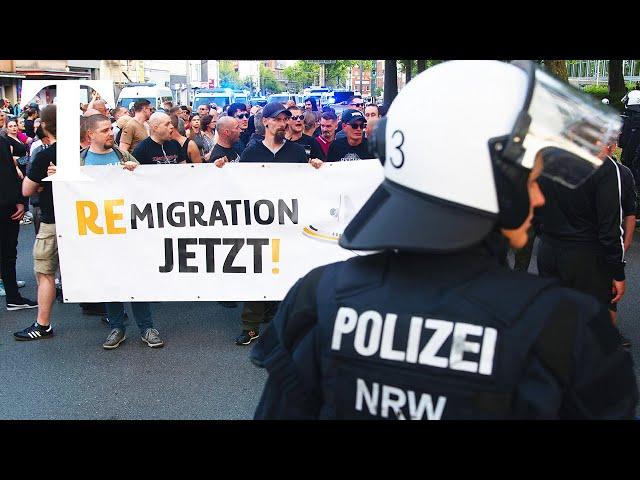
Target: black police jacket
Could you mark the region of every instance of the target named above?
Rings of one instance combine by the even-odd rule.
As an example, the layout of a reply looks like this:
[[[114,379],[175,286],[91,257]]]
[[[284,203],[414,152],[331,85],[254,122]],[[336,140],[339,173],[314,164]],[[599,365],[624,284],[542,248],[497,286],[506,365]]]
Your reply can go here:
[[[622,348],[619,334],[611,323],[608,312],[591,297],[556,285],[554,281],[506,269],[483,246],[453,255],[422,255],[387,251],[317,268],[296,282],[250,354],[253,362],[270,373],[254,417],[258,419],[573,419],[632,419],[638,396],[630,355]]]

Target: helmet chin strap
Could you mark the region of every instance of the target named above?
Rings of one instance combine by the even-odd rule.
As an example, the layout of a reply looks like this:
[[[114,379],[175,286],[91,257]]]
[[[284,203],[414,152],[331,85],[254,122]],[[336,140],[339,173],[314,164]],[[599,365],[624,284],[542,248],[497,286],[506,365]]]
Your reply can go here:
[[[489,146],[491,153],[496,189],[499,205],[498,228],[513,229],[520,227],[525,221],[529,214],[530,208],[530,202],[528,190],[528,180],[530,171],[523,167],[505,160],[502,155],[502,148],[505,138],[491,140]]]

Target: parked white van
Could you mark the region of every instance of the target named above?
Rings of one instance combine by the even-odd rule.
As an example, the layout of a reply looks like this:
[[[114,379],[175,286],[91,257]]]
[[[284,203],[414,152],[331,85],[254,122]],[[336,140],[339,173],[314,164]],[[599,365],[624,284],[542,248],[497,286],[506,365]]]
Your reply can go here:
[[[142,99],[146,99],[150,101],[152,107],[158,110],[162,109],[163,102],[168,101],[174,101],[170,88],[157,86],[155,83],[129,83],[123,88],[118,97],[117,106],[123,106],[129,109],[133,108],[133,103]]]

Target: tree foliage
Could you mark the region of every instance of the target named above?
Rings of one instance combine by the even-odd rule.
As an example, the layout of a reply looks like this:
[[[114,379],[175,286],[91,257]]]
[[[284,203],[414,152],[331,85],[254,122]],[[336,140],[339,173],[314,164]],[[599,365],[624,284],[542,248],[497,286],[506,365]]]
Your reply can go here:
[[[274,73],[262,64],[259,65],[260,83],[260,88],[264,91],[268,91],[272,93],[275,93],[283,91],[286,89],[285,85],[277,80]]]
[[[238,73],[233,66],[232,62],[224,60],[219,62],[219,82],[221,87],[226,88],[231,88],[235,89],[244,87],[244,82],[241,81]]]

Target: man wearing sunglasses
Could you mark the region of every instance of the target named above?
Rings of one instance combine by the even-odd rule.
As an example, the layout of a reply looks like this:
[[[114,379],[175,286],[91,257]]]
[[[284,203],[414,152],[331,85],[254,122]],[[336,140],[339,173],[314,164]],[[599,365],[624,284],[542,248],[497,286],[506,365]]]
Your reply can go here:
[[[244,103],[232,103],[227,110],[227,115],[238,120],[241,133],[239,139],[234,143],[233,148],[240,156],[245,149],[251,134],[248,129],[250,115]]]
[[[364,110],[364,101],[359,97],[354,96],[352,97],[351,97],[348,103],[348,104],[351,109],[355,109],[361,112],[365,111]]]
[[[317,142],[311,136],[304,134],[304,111],[299,107],[293,106],[286,109],[292,114],[287,121],[287,129],[285,138],[289,141],[300,145],[304,148],[309,159],[315,159],[322,158],[322,153]]]
[[[351,109],[345,111],[342,116],[343,130],[345,133],[345,138],[337,138],[330,146],[327,155],[327,162],[344,161],[350,161],[371,158],[368,149],[368,144],[364,134],[365,129],[367,125],[366,119],[362,113],[357,110]]]

